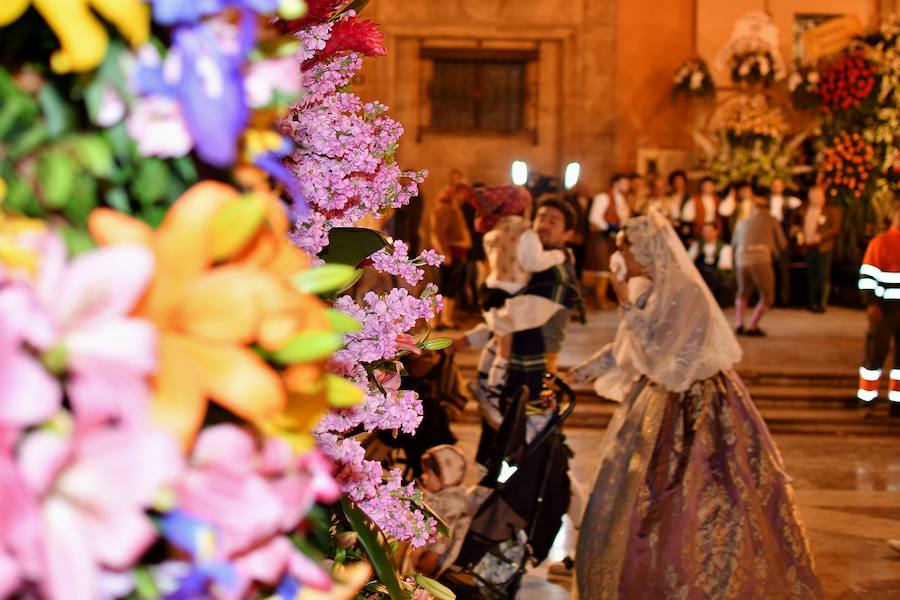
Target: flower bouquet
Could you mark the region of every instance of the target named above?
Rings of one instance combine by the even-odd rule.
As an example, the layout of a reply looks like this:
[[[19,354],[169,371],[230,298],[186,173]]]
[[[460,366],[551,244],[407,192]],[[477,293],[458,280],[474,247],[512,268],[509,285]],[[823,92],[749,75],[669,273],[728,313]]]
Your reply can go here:
[[[767,14],[758,11],[749,13],[737,21],[728,43],[722,48],[717,57],[717,64],[719,68],[728,72],[736,85],[744,84],[769,86],[786,78],[786,68],[778,47],[778,31]]]
[[[864,104],[877,97],[877,81],[876,77],[877,67],[867,59],[862,51],[857,51],[842,55],[831,64],[822,70],[819,85],[819,92],[822,102],[823,111],[827,114],[857,110],[862,108]]]
[[[837,135],[821,150],[819,158],[819,169],[822,175],[822,183],[828,191],[829,196],[839,199],[849,204],[869,195],[875,182],[873,177],[874,161],[874,148],[857,132],[852,133],[845,131]]]
[[[684,94],[689,96],[706,97],[710,97],[715,95],[715,87],[707,64],[701,58],[690,58],[683,63],[676,72],[673,77],[673,92],[675,95]]]
[[[787,123],[781,110],[768,104],[764,96],[759,95],[748,98],[743,98],[732,106],[731,110],[726,113],[724,119],[724,133],[730,144],[737,146],[750,146],[757,142],[768,145],[783,138],[788,130]]]
[[[360,438],[377,429],[415,430],[422,415],[416,394],[401,389],[399,357],[447,345],[418,330],[442,302],[433,285],[416,295],[404,287],[365,296],[360,304],[341,293],[358,279],[362,268],[375,268],[418,285],[422,267],[441,262],[433,251],[411,258],[405,245],[352,226],[356,218],[408,203],[424,173],[403,173],[392,160],[401,127],[384,116],[384,106],[360,103],[346,88],[363,55],[383,55],[378,28],[355,13],[363,3],[332,0],[177,1],[93,0],[20,2],[0,7],[0,320],[0,598],[337,598],[453,594],[424,577],[400,574],[390,559],[390,544],[427,542],[441,526],[413,485],[365,457]]]
[[[817,69],[810,66],[801,65],[788,77],[787,84],[788,90],[790,94],[792,105],[799,110],[809,110],[818,108],[821,105],[822,97],[819,91],[819,86],[820,76]]]

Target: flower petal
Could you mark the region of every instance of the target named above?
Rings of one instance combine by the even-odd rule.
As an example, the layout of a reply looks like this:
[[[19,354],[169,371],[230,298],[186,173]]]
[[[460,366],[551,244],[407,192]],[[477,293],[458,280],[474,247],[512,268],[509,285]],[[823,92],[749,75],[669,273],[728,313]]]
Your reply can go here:
[[[215,269],[193,281],[186,289],[180,301],[173,309],[171,315],[171,325],[181,331],[210,340],[246,344],[255,339],[261,318],[260,303],[256,301],[257,292],[255,288],[260,286],[273,287],[268,277],[257,271],[236,267],[224,267]]]
[[[0,423],[19,428],[35,425],[47,420],[60,408],[62,400],[62,389],[58,380],[47,373],[35,359],[25,353],[15,351],[8,353],[0,352],[0,399]]]
[[[134,244],[100,248],[76,257],[70,264],[64,275],[60,286],[42,299],[48,306],[52,306],[58,321],[64,327],[68,327],[105,320],[111,317],[125,315],[131,311],[145,291],[152,277],[154,266],[153,254],[148,248]]]
[[[149,423],[150,391],[148,383],[145,378],[130,372],[113,369],[107,369],[70,374],[66,389],[79,428],[88,428],[114,421],[124,425],[143,426]]]
[[[97,208],[92,211],[88,220],[89,231],[94,239],[101,245],[128,244],[137,244],[150,246],[153,238],[153,230],[143,222],[115,210],[106,208]]]
[[[70,370],[81,373],[114,369],[126,371],[133,376],[149,375],[155,371],[157,364],[157,331],[149,322],[139,319],[115,318],[74,330],[65,337],[64,343],[69,359],[68,365]]]
[[[216,213],[223,206],[239,197],[238,191],[229,186],[215,181],[203,181],[190,187],[169,209],[163,222],[157,230],[154,245],[157,262],[156,278],[139,312],[157,320],[165,320],[170,310],[180,302],[183,293],[188,284],[210,265],[210,234],[212,221]]]
[[[190,350],[185,344],[185,337],[170,333],[161,335],[159,349],[159,367],[153,381],[155,390],[151,410],[151,419],[158,426],[173,433],[186,445],[191,445],[206,413],[207,398],[201,371]]]
[[[203,342],[193,338],[184,338],[183,343],[202,373],[202,380],[211,398],[218,403],[238,416],[254,423],[268,420],[280,413],[285,404],[285,391],[279,378],[272,369],[253,352],[249,349],[211,342]]]
[[[59,497],[52,496],[44,502],[42,514],[43,531],[45,540],[44,549],[46,558],[45,571],[42,586],[45,598],[65,598],[69,600],[95,600],[98,583],[98,570],[94,557],[85,547],[86,533],[83,528],[81,519],[76,508]]]
[[[0,598],[11,598],[18,588],[20,584],[20,574],[18,566],[9,556],[0,551]]]
[[[257,452],[256,445],[252,437],[244,430],[232,424],[223,424],[204,429],[198,438],[192,453],[192,463],[200,465],[208,465],[239,472],[250,472],[254,471]]]

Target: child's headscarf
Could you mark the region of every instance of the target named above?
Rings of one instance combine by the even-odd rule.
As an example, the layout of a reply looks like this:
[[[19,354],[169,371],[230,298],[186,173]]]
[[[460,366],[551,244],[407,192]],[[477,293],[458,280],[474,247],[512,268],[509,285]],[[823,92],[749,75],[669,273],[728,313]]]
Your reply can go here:
[[[470,188],[471,192],[465,200],[476,210],[475,228],[478,232],[483,233],[490,231],[502,217],[522,214],[527,206],[531,201],[531,195],[527,190],[519,186],[509,185],[495,187]]]

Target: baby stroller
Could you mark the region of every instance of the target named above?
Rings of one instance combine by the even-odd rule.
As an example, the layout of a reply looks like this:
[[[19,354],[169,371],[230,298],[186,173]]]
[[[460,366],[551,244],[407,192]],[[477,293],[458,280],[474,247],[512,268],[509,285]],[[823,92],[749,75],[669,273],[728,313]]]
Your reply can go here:
[[[559,377],[547,375],[539,401],[546,409],[540,415],[528,416],[530,391],[523,386],[508,407],[492,444],[492,456],[487,462],[487,473],[480,485],[486,489],[486,497],[475,513],[456,562],[441,579],[462,599],[506,599],[515,597],[529,562],[536,565],[546,558],[568,508],[570,493],[568,466],[570,452],[560,429],[575,407],[575,394]],[[540,423],[540,428],[529,431],[529,421]]]

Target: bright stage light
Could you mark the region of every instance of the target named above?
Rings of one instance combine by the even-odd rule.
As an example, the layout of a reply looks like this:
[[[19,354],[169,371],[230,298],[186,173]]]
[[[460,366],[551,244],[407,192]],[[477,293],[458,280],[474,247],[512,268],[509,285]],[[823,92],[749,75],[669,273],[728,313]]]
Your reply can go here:
[[[511,175],[513,183],[520,186],[525,185],[528,180],[528,165],[523,161],[517,161],[512,162]]]
[[[564,185],[566,190],[570,190],[575,187],[579,179],[581,168],[580,163],[576,162],[571,162],[566,166],[564,176]]]

